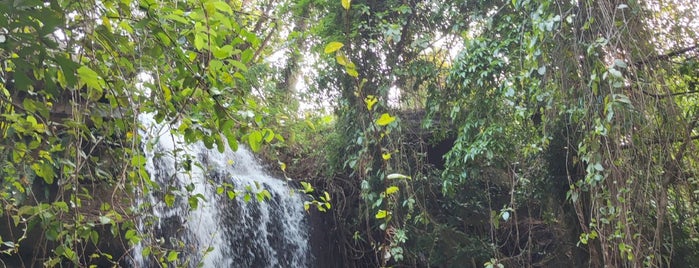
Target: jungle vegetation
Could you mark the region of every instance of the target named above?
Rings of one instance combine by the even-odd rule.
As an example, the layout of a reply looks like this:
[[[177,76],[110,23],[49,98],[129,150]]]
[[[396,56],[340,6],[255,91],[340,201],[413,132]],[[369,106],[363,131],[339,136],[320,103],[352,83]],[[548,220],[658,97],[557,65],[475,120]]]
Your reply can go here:
[[[162,189],[149,178],[139,138],[139,115],[151,113],[158,123],[174,124],[188,142],[202,142],[215,151],[243,145],[258,153],[274,171],[318,193],[308,210],[321,210],[328,232],[331,267],[691,267],[699,262],[699,88],[699,3],[688,0],[505,0],[88,0],[0,0],[0,215],[0,260],[22,267],[45,266],[104,267],[126,265],[134,255],[133,246],[145,239],[135,226],[149,204],[136,205],[135,199],[152,191],[165,191],[163,203],[185,197],[194,208],[204,197]],[[163,267],[189,265],[181,250],[156,244],[143,246],[141,254],[155,256]]]

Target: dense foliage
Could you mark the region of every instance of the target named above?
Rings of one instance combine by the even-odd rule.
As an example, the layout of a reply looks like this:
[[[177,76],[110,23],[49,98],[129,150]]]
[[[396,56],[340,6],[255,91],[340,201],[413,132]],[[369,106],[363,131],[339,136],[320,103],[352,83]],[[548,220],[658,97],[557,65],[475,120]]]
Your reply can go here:
[[[609,1],[450,1],[442,4],[428,1],[354,1],[350,9],[331,8],[324,40],[344,42],[359,71],[358,83],[343,82],[350,78],[328,78],[341,93],[337,113],[341,155],[349,155],[335,163],[337,170],[343,170],[361,193],[356,210],[342,215],[353,220],[347,228],[360,228],[354,237],[377,255],[373,261],[351,245],[343,251],[362,260],[348,266],[383,266],[391,264],[458,266],[465,264],[495,266],[559,265],[572,262],[579,265],[623,267],[685,265],[693,262],[694,212],[696,155],[696,76],[697,36],[692,23],[697,11],[695,4],[680,2],[669,3]],[[403,130],[396,137],[386,132],[371,136],[376,128],[366,123],[378,118],[361,101],[370,96],[378,96],[379,108],[402,111],[407,119],[416,120],[406,109],[426,110],[420,124],[402,122],[393,130]],[[410,140],[425,138],[433,143],[452,142],[440,173],[418,167],[426,160],[420,145],[408,146]],[[410,177],[398,198],[382,204],[382,198],[388,194],[386,174],[405,171]],[[404,158],[381,159],[382,152],[399,152]],[[400,101],[391,100],[391,90],[399,92]],[[410,134],[419,124],[424,129],[416,136]],[[394,215],[390,222],[379,215]],[[336,185],[347,192],[346,182]]]
[[[148,221],[146,204],[139,206],[132,200],[151,191],[163,192],[163,203],[184,197],[194,210],[203,197],[161,188],[149,179],[139,137],[139,116],[152,116],[156,122],[173,124],[188,142],[202,141],[211,149],[237,148],[239,142],[262,154],[285,177],[309,181],[300,184],[310,193],[313,187],[328,191],[310,204],[326,212],[323,217],[331,243],[326,250],[332,266],[355,267],[481,267],[584,266],[603,267],[686,267],[698,261],[697,148],[698,126],[698,4],[688,1],[645,1],[415,0],[193,1],[123,0],[117,1],[17,0],[0,2],[0,126],[2,226],[0,246],[6,261],[22,265],[126,265],[138,241],[151,241],[138,232],[136,219]],[[141,248],[163,265],[189,265],[180,248],[156,243]]]
[[[146,208],[136,206],[134,197],[154,190],[162,193],[169,206],[175,197],[188,199],[193,209],[201,197],[161,188],[150,180],[144,166],[145,161],[139,140],[139,115],[152,115],[156,122],[177,123],[179,132],[190,142],[201,140],[210,148],[236,147],[241,140],[256,151],[262,144],[281,137],[265,127],[264,108],[258,104],[244,75],[251,64],[265,54],[266,40],[259,37],[267,31],[260,26],[270,19],[255,6],[223,1],[29,1],[0,2],[0,27],[2,64],[0,94],[2,149],[2,212],[5,219],[2,237],[2,251],[18,266],[55,265],[124,264],[134,256],[129,249],[143,239],[134,222]],[[186,257],[178,257],[177,249],[165,249],[156,244],[145,246],[144,253],[163,263],[184,263]]]

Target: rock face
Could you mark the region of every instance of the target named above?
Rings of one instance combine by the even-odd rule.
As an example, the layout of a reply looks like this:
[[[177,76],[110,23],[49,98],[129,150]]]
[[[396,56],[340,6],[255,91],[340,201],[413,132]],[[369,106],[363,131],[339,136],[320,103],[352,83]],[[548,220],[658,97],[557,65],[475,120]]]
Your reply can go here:
[[[83,200],[79,213],[87,217],[84,219],[85,225],[92,225],[91,230],[97,233],[97,244],[90,241],[83,241],[77,242],[73,249],[81,257],[80,262],[94,264],[100,267],[110,267],[117,263],[125,264],[123,257],[127,254],[129,246],[122,236],[114,236],[112,232],[113,224],[100,224],[98,218],[100,205],[105,202],[111,202],[112,197],[119,201],[128,203],[126,198],[112,195],[112,186],[104,184],[82,186],[94,190],[92,200]],[[9,241],[16,241],[25,234],[24,238],[20,240],[16,253],[11,255],[5,254],[0,255],[0,259],[9,267],[44,267],[44,262],[51,257],[55,257],[54,249],[61,244],[49,239],[46,230],[38,220],[34,222],[30,219],[27,224],[21,224],[15,225],[13,220],[8,217],[0,221],[0,236],[4,242]],[[63,222],[72,222],[72,215],[70,211],[57,216],[66,218]],[[55,200],[56,193],[49,192],[49,196],[43,197],[48,200]],[[65,259],[62,263],[69,266],[75,265]],[[34,192],[40,192],[43,190],[35,185]],[[106,253],[113,257],[109,259],[99,253]],[[62,196],[70,196],[70,192],[63,192]],[[45,203],[46,200],[37,199]],[[23,229],[27,228],[26,235]]]

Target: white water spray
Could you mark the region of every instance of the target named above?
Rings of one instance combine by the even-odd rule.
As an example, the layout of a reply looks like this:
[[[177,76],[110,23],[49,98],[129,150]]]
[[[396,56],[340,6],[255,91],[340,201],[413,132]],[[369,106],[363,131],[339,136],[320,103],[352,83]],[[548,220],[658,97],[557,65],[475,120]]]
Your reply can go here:
[[[152,180],[161,188],[141,198],[140,204],[148,202],[151,206],[150,211],[157,221],[151,227],[141,223],[140,231],[150,238],[135,247],[134,267],[155,267],[155,262],[141,255],[145,244],[162,242],[170,247],[182,250],[179,261],[189,260],[189,267],[195,267],[200,264],[204,267],[309,267],[311,260],[308,229],[302,197],[283,181],[269,176],[250,152],[241,146],[236,153],[227,148],[223,153],[206,148],[202,142],[186,144],[182,136],[171,133],[173,127],[155,123],[151,116],[141,115],[140,120],[147,130],[140,132],[147,160],[146,167]],[[164,200],[175,196],[172,206],[167,206]],[[235,191],[237,197],[229,199],[229,191]],[[272,197],[262,202],[258,202],[258,197]]]

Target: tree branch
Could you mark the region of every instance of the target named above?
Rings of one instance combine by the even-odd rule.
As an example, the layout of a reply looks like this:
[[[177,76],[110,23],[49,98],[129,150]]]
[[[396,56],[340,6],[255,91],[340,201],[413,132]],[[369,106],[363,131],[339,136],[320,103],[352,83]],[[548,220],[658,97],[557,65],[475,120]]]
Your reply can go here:
[[[644,90],[642,90],[642,93],[645,95],[650,96],[656,98],[663,98],[672,97],[680,95],[685,95],[690,94],[699,93],[699,90],[694,90],[682,92],[669,93],[665,94],[656,94],[648,92]]]
[[[699,45],[695,45],[690,47],[689,47],[670,52],[666,54],[654,56],[649,58],[638,61],[634,63],[634,66],[638,67],[651,63],[658,61],[664,61],[677,56],[693,51],[699,49]]]

